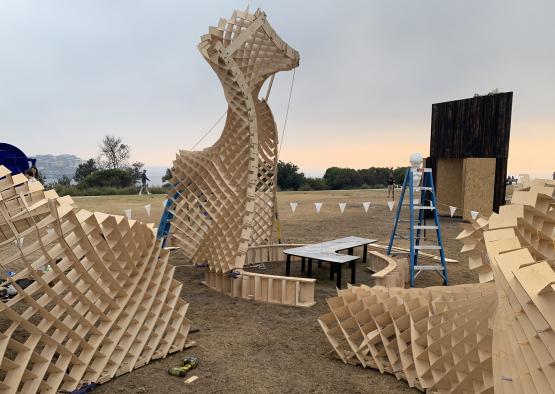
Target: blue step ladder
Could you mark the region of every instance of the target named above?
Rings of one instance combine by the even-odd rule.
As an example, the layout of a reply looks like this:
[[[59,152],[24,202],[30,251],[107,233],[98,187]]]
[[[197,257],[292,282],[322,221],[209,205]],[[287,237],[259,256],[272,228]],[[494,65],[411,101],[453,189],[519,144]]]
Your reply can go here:
[[[417,276],[423,271],[434,271],[442,277],[444,286],[448,284],[448,277],[438,213],[436,207],[436,200],[432,174],[432,170],[429,168],[417,169],[422,175],[419,185],[414,185],[413,176],[413,169],[409,168],[406,172],[396,212],[393,230],[391,234],[387,251],[387,255],[391,255],[392,249],[396,238],[407,238],[397,233],[399,221],[409,221],[410,237],[409,235],[410,247],[410,287],[414,287],[414,283]],[[418,265],[418,254],[420,250],[432,250],[439,251],[441,264],[423,265]],[[408,188],[409,208],[410,219],[406,220],[401,219],[404,196]],[[420,241],[426,239],[426,230],[436,230],[437,245],[425,244]],[[434,225],[427,225],[425,221],[425,211],[433,211]]]

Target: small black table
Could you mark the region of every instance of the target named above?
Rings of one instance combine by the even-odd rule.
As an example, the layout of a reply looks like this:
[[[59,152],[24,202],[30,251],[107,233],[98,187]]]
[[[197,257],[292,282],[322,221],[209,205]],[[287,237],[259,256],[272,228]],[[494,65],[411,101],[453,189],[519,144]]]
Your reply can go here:
[[[342,265],[348,263],[351,269],[351,284],[356,283],[356,261],[361,257],[353,256],[353,248],[363,246],[363,263],[367,262],[367,245],[376,242],[376,240],[351,236],[339,239],[283,250],[286,256],[286,276],[290,276],[290,270],[291,256],[300,257],[302,262],[302,271],[304,271],[305,263],[306,258],[308,261],[307,278],[312,276],[312,261],[317,260],[320,266],[322,261],[330,262],[330,280],[333,280],[336,273],[336,284],[337,288],[341,289],[341,283],[342,279],[341,274]],[[343,250],[348,250],[348,255],[336,253]]]

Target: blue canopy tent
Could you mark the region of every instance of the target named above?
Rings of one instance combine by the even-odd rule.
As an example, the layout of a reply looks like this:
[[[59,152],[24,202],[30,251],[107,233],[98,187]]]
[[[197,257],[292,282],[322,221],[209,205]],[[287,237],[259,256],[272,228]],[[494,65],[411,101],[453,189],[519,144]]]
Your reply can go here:
[[[0,164],[6,167],[14,174],[20,173],[24,173],[29,169],[31,165],[35,165],[36,159],[29,158],[18,148],[10,144],[4,143],[0,143]]]

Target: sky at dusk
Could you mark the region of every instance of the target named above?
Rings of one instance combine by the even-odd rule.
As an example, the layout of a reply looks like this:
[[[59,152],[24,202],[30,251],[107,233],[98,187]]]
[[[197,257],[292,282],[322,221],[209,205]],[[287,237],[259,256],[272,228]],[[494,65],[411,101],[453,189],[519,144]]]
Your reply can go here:
[[[296,74],[281,160],[296,162],[308,175],[321,175],[328,166],[358,167],[406,165],[408,156],[414,151],[429,152],[431,103],[471,97],[476,93],[485,94],[494,89],[514,92],[509,160],[509,174],[530,173],[536,176],[550,176],[555,167],[555,2],[551,1],[285,1],[242,1],[104,0],[0,0],[0,141],[14,144],[29,154],[74,154],[84,159],[97,156],[99,140],[107,133],[119,136],[132,147],[132,161],[141,161],[150,166],[169,166],[179,149],[190,149],[227,108],[218,79],[196,48],[200,37],[222,17],[229,17],[234,9],[262,8],[279,36],[300,52],[301,62]],[[277,74],[269,100],[281,135],[293,72]],[[223,126],[222,122],[197,148],[209,146],[217,139]]]

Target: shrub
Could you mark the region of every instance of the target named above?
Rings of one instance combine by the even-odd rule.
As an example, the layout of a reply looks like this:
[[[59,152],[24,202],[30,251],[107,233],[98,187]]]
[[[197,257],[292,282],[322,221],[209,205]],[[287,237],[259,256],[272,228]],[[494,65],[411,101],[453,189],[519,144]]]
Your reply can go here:
[[[102,170],[98,170],[88,175],[79,183],[79,187],[84,189],[98,187],[102,188],[106,187],[119,188],[128,188],[134,186],[134,177],[131,171],[123,169],[104,169]]]

